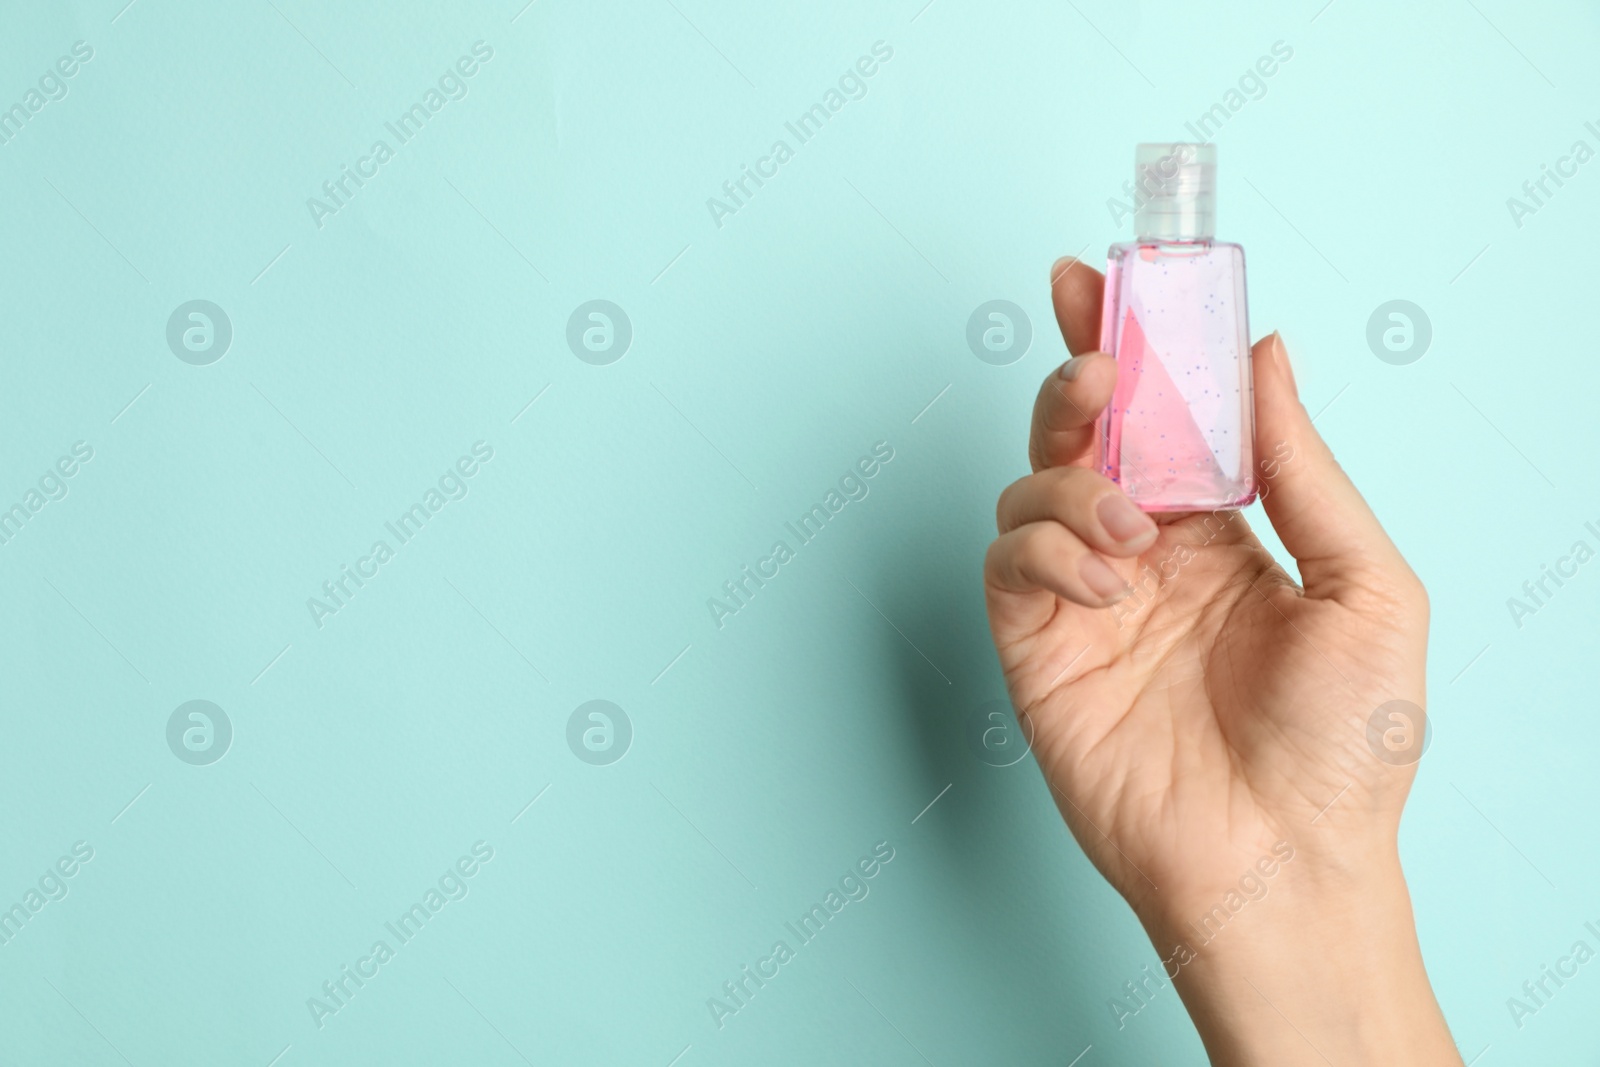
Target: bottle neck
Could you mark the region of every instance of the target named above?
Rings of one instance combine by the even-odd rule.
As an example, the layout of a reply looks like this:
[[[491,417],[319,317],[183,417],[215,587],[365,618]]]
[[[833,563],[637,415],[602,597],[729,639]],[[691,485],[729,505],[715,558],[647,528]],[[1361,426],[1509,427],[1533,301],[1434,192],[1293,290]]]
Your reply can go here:
[[[1206,203],[1168,202],[1162,204],[1160,210],[1143,210],[1136,213],[1135,228],[1139,240],[1178,243],[1196,243],[1212,241],[1215,237],[1215,225],[1214,210]]]
[[[1142,245],[1152,245],[1194,247],[1203,247],[1211,245],[1215,240],[1215,234],[1193,235],[1174,235],[1139,233],[1135,239],[1135,243]]]

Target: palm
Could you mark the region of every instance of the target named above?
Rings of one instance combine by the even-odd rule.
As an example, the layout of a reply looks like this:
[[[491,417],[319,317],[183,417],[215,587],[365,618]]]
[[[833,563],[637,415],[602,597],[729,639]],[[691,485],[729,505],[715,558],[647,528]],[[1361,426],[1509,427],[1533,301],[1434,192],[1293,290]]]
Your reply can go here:
[[[1218,534],[1197,515],[1165,526],[1153,547],[1125,565],[1124,578],[1137,583],[1140,572],[1173,574],[1110,609],[1087,608],[1047,593],[1054,602],[1043,626],[1000,645],[1001,661],[1014,702],[1032,720],[1035,754],[1053,786],[1063,814],[1101,871],[1133,902],[1159,886],[1182,897],[1213,901],[1283,834],[1285,822],[1307,823],[1362,770],[1357,749],[1370,678],[1388,676],[1404,653],[1377,619],[1366,620],[1334,603],[1307,601],[1237,516]],[[990,594],[997,637],[1006,630],[1007,593]],[[1355,635],[1362,638],[1359,658],[1347,652]],[[1037,615],[1038,604],[1014,606]],[[1348,743],[1329,747],[1330,734]]]

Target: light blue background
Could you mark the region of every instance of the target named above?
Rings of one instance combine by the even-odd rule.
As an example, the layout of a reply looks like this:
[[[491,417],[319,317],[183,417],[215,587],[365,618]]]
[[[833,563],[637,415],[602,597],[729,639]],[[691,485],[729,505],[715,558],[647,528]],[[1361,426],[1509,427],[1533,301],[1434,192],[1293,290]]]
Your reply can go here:
[[[1203,1054],[1170,988],[1119,1031],[1106,1000],[1157,955],[1063,829],[1031,760],[1003,770],[979,762],[963,735],[980,706],[1004,695],[983,615],[978,574],[998,490],[1025,471],[1025,427],[1037,382],[1065,356],[1047,301],[1048,264],[1127,236],[1109,214],[1139,139],[1176,139],[1278,40],[1294,55],[1220,131],[1221,235],[1248,248],[1254,332],[1284,330],[1310,410],[1433,593],[1431,712],[1436,730],[1401,834],[1425,952],[1459,1046],[1480,1064],[1578,1062],[1600,1005],[1600,962],[1518,1030],[1504,1003],[1600,918],[1593,651],[1600,564],[1590,564],[1519,630],[1505,603],[1597,521],[1593,255],[1600,162],[1591,162],[1519,229],[1505,201],[1600,121],[1594,5],[1486,0],[998,5],[952,0],[777,6],[701,1],[412,4],[102,0],[6,6],[0,26],[0,105],[10,106],[79,39],[95,56],[0,152],[4,226],[0,506],[10,506],[77,440],[95,455],[0,553],[1,907],[82,839],[95,855],[0,953],[0,1064],[273,1063],[937,1064],[1196,1063]],[[896,850],[871,887],[719,1031],[705,1005],[879,840]],[[479,439],[495,457],[339,614],[315,628],[305,603]],[[721,630],[705,604],[880,439],[896,458]],[[495,858],[321,1030],[305,1004],[479,839]],[[494,59],[322,229],[305,205],[479,39]],[[881,39],[894,58],[734,216],[715,226],[705,203]],[[596,697],[625,708],[636,734],[623,761],[590,767],[566,748],[568,714]],[[636,336],[621,362],[592,367],[565,346],[567,316],[596,297],[625,307]],[[1367,316],[1396,297],[1426,309],[1435,339],[1419,363],[1391,367],[1367,350]],[[224,707],[235,736],[219,763],[190,767],[166,747],[167,716],[191,698]],[[966,348],[967,316],[991,298],[1020,303],[1035,332],[1023,359],[991,367]],[[223,306],[235,336],[219,363],[191,367],[166,347],[167,316],[191,298]]]

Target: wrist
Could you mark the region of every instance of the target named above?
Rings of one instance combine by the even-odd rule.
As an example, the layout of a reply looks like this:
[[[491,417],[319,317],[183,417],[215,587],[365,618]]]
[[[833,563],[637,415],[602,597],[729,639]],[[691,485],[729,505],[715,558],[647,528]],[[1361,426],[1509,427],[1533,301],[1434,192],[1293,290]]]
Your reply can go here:
[[[1338,1063],[1404,1063],[1416,1067],[1461,1063],[1425,973],[1404,878],[1392,847],[1380,844],[1357,862],[1347,851],[1336,863],[1304,850],[1283,865],[1256,896],[1225,895],[1209,906],[1168,902],[1141,916],[1171,980],[1195,1022],[1213,1064],[1243,1067]]]
[[[1227,946],[1217,935],[1237,917],[1268,915],[1291,921],[1294,913],[1305,915],[1335,915],[1350,910],[1366,913],[1379,905],[1396,905],[1409,914],[1409,901],[1394,834],[1379,833],[1366,840],[1343,836],[1331,845],[1319,839],[1283,840],[1239,854],[1235,862],[1238,874],[1230,880],[1202,885],[1168,885],[1133,904],[1137,916],[1158,947],[1163,942]],[[1261,926],[1258,921],[1238,927]]]

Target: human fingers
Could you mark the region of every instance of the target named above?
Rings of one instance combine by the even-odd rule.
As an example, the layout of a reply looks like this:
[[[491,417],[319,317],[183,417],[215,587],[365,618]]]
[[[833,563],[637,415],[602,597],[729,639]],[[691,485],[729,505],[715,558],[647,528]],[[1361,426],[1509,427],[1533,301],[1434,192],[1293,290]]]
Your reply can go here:
[[[1051,268],[1052,302],[1057,320],[1069,352],[1075,356],[1091,351],[1098,346],[1104,279],[1099,271],[1072,257],[1062,257]]]
[[[1092,457],[1096,420],[1110,400],[1115,386],[1117,369],[1114,360],[1102,353],[1090,352],[1071,358],[1043,382],[1035,403],[1029,439],[1029,457],[1032,468],[1037,471],[1052,467],[1088,464]]]
[[[1109,401],[1117,379],[1115,362],[1093,351],[1098,341],[1104,279],[1100,272],[1071,257],[1062,257],[1051,268],[1052,305],[1069,353],[1074,356],[1043,382],[1034,409],[1029,441],[1029,460],[1035,472],[1047,467],[1087,463],[1092,450],[1095,419]]]
[[[1129,590],[1127,583],[1115,573],[1111,565],[1062,524],[1051,519],[1026,524],[1001,535],[991,545],[985,559],[985,582],[994,590],[1014,594],[1024,594],[1046,591],[1083,606],[1094,608],[1106,607],[1122,599]]]
[[[1049,521],[1060,523],[1094,550],[1115,557],[1125,558],[1139,554],[1155,541],[1159,533],[1156,523],[1142,511],[1112,481],[1093,471],[1076,467],[1057,467],[1018,480],[1002,493],[997,506],[997,527],[1002,534],[1034,522]]]
[[[1343,590],[1367,585],[1373,577],[1401,587],[1418,583],[1413,573],[1312,422],[1300,400],[1283,339],[1276,332],[1253,347],[1256,441],[1256,455],[1264,475],[1262,505],[1286,550],[1296,559],[1307,595],[1337,598]]]

